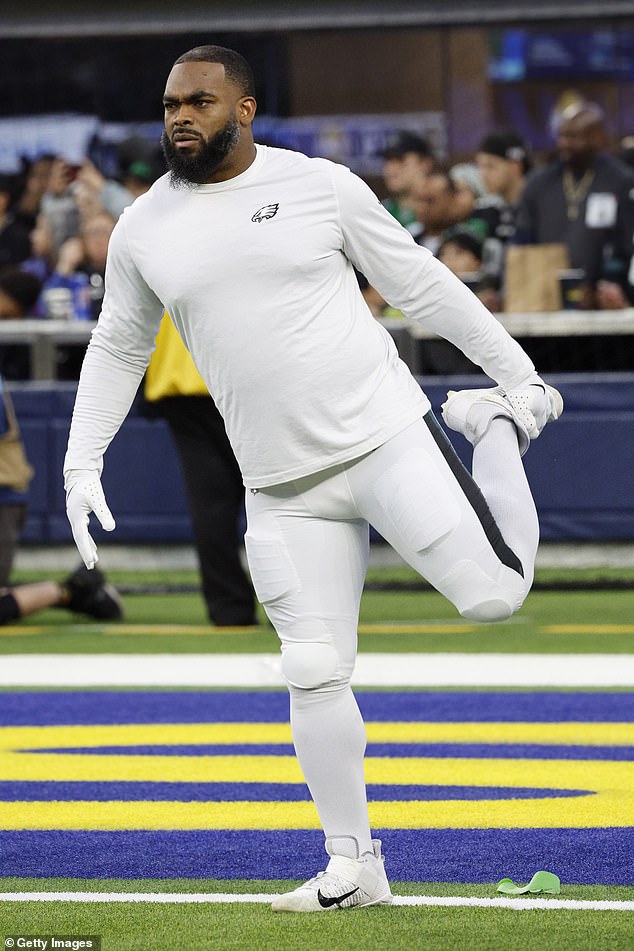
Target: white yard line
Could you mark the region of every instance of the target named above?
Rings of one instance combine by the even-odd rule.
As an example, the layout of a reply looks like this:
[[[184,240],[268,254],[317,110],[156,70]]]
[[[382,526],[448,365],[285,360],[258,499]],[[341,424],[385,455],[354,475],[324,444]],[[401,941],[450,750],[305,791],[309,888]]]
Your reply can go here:
[[[121,903],[255,903],[268,904],[275,898],[276,894],[250,893],[151,893],[75,892],[0,892],[0,902],[36,902]],[[466,906],[504,908],[516,910],[556,909],[606,911],[634,911],[634,901],[584,900],[546,898],[514,898],[496,897],[492,898],[425,896],[394,896],[394,905],[407,906]]]
[[[208,654],[13,654],[0,657],[0,686],[108,686],[284,687],[279,654]],[[515,686],[634,687],[634,655],[582,654],[360,653],[352,680],[356,686]]]

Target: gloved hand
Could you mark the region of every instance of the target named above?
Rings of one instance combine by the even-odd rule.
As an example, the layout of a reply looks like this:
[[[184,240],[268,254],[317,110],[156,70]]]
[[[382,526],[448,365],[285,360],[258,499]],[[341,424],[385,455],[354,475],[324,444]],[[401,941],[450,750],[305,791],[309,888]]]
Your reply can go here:
[[[93,511],[105,531],[112,531],[115,527],[115,521],[107,505],[98,472],[93,470],[69,470],[65,476],[66,500],[67,514],[76,546],[87,568],[92,569],[98,560],[97,547],[88,530],[89,516]]]
[[[530,440],[536,439],[548,422],[558,419],[563,411],[563,400],[559,391],[545,382],[536,374],[523,386],[514,390],[506,390],[504,396],[513,408],[517,418],[523,425]]]

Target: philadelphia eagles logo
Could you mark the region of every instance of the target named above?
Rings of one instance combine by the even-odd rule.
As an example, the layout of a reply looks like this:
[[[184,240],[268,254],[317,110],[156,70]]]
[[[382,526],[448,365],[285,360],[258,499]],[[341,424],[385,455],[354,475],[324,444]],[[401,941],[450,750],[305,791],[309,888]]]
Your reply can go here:
[[[274,203],[262,207],[253,215],[251,220],[258,223],[274,217],[278,211],[279,203]]]

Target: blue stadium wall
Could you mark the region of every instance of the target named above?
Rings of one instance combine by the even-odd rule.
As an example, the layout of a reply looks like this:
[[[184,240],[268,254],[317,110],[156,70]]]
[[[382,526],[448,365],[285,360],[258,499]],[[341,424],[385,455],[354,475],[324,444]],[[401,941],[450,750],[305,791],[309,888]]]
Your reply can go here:
[[[549,426],[524,458],[538,508],[543,540],[634,540],[634,374],[548,376],[564,395],[566,412],[559,423]],[[145,418],[134,407],[107,454],[103,480],[107,497],[118,524],[116,534],[107,539],[121,543],[181,543],[191,541],[191,527],[186,506],[179,463],[164,421]],[[29,457],[36,470],[29,497],[29,513],[23,541],[34,543],[67,543],[72,540],[65,516],[61,472],[76,386],[72,383],[12,384],[14,401]],[[433,378],[422,382],[437,414],[448,388],[483,385],[482,378]],[[464,463],[469,464],[470,446],[458,435],[454,441]]]

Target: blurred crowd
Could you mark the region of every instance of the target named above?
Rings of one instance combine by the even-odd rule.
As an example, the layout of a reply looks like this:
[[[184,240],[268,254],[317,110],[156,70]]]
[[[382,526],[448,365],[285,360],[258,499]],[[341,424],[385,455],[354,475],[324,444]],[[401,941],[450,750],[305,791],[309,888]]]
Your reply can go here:
[[[511,247],[541,246],[544,253],[533,258],[535,268],[548,268],[549,259],[558,263],[562,294],[559,306],[591,310],[620,309],[634,305],[634,135],[621,140],[618,149],[609,149],[604,112],[597,104],[573,97],[552,114],[553,154],[538,166],[533,159],[531,146],[514,128],[494,129],[483,136],[471,161],[450,165],[440,163],[425,139],[407,132],[397,134],[382,155],[386,208],[411,232],[417,242],[427,248],[473,289],[487,307],[495,312],[510,309],[511,256],[517,262],[519,254],[508,255]],[[367,302],[376,316],[391,314],[390,308],[360,276]]]
[[[156,149],[144,139],[136,138],[124,141],[119,148],[119,175],[115,178],[106,178],[88,157],[77,167],[54,155],[43,155],[24,165],[22,173],[14,176],[0,175],[0,318],[7,319],[24,317],[93,320],[98,317],[104,292],[104,272],[110,234],[123,209],[149,188],[163,170]]]
[[[471,160],[454,164],[441,162],[426,140],[410,132],[398,132],[383,153],[383,203],[419,243],[427,248],[473,289],[487,307],[495,312],[509,309],[510,247],[532,246],[561,247],[568,286],[561,305],[593,310],[619,309],[634,305],[634,136],[624,139],[617,148],[609,148],[604,114],[597,104],[574,97],[552,113],[553,153],[538,164],[532,159],[531,146],[515,129],[492,129],[485,134]],[[119,146],[117,178],[106,178],[88,157],[77,167],[55,155],[43,155],[27,164],[19,176],[0,175],[0,318],[41,318],[91,320],[98,318],[104,290],[104,274],[109,237],[122,210],[144,192],[163,171],[162,158],[148,140],[132,138]],[[374,316],[389,316],[393,311],[361,274],[358,279]],[[547,257],[533,265],[534,271],[547,266]],[[74,376],[78,368],[71,367],[65,375]]]

